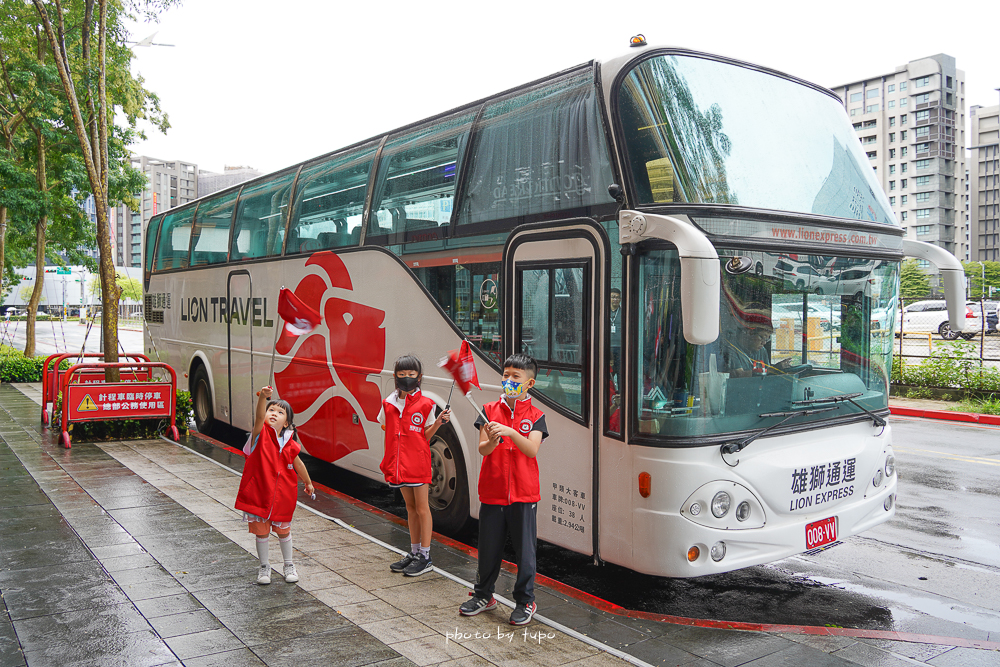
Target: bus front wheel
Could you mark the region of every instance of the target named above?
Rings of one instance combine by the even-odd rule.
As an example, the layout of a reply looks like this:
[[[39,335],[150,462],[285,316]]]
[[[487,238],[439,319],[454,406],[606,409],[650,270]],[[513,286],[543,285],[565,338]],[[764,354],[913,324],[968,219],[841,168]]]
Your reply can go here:
[[[448,431],[435,436],[430,445],[432,464],[432,479],[429,489],[429,502],[435,530],[447,534],[459,533],[469,519],[469,488],[463,455],[455,437]]]
[[[215,424],[211,388],[207,372],[203,366],[198,366],[192,377],[192,395],[193,409],[196,425],[199,432],[209,436]]]

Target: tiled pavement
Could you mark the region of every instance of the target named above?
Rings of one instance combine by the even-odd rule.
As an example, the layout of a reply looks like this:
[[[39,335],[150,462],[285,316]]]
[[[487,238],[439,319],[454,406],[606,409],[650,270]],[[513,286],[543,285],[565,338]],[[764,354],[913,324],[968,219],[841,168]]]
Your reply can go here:
[[[239,478],[210,461],[166,441],[82,444],[64,451],[39,429],[37,399],[31,387],[0,385],[0,589],[5,607],[0,615],[0,667],[27,665],[405,665],[536,665],[588,667],[626,663],[565,634],[533,622],[528,631],[546,633],[541,640],[524,639],[519,629],[511,640],[497,641],[497,628],[511,632],[504,607],[469,620],[455,613],[468,589],[436,573],[408,579],[387,571],[397,554],[300,507],[293,525],[300,584],[255,585],[255,544],[233,506]],[[537,590],[540,614],[654,665],[712,666],[998,664],[996,652],[853,639],[740,632],[639,621],[610,615],[541,587]],[[398,548],[408,546],[408,534],[394,523],[322,494],[312,506]],[[475,579],[475,562],[463,553],[435,543],[434,564],[467,580]],[[202,443],[202,453],[233,469],[242,469],[242,457]],[[503,574],[498,591],[509,596],[513,578]],[[281,563],[275,539],[270,562]],[[448,637],[459,629],[463,638]]]

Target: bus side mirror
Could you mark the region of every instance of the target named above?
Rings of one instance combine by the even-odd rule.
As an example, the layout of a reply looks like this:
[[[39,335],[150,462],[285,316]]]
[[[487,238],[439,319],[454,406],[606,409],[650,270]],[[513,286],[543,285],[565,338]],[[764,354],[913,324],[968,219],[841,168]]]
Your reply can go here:
[[[672,243],[677,249],[681,265],[681,313],[685,340],[689,343],[703,345],[714,342],[720,334],[720,266],[718,254],[711,242],[703,232],[691,223],[678,217],[624,210],[619,212],[619,241],[621,245],[634,244],[644,239],[660,239]]]
[[[718,258],[714,260],[703,258],[681,257],[681,299],[683,328],[685,340],[689,343],[703,345],[712,343],[718,338],[720,331],[720,267]]]

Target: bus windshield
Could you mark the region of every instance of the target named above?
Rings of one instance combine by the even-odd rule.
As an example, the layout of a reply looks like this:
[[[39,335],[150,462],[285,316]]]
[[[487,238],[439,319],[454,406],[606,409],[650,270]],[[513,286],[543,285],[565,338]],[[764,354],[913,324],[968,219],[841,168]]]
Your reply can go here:
[[[815,88],[772,74],[703,57],[660,54],[641,61],[624,77],[616,96],[631,184],[637,204],[682,203],[726,204],[896,224],[890,205],[868,161],[876,156],[865,154],[839,101]]]
[[[862,394],[855,400],[872,412],[887,408],[898,262],[868,259],[772,252],[719,250],[722,267],[735,255],[755,269],[738,275],[721,270],[720,337],[711,345],[692,345],[685,342],[680,317],[681,281],[680,261],[675,249],[656,249],[640,255],[638,268],[639,328],[638,353],[638,428],[641,433],[683,438],[744,431],[771,425],[774,420],[759,415],[804,407],[800,402],[848,394]],[[789,425],[836,418],[861,411],[848,403],[833,411],[795,418]]]

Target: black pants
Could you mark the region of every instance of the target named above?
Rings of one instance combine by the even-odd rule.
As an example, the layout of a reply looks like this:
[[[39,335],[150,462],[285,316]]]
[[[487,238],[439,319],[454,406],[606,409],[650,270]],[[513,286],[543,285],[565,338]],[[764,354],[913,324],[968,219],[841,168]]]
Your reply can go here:
[[[479,520],[478,569],[475,596],[489,599],[494,593],[496,581],[500,573],[504,545],[509,532],[514,547],[517,563],[517,575],[513,596],[516,603],[526,604],[534,601],[534,580],[536,571],[537,503],[514,503],[508,506],[481,504]]]

